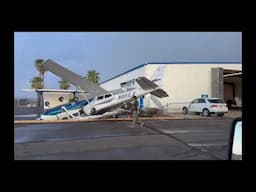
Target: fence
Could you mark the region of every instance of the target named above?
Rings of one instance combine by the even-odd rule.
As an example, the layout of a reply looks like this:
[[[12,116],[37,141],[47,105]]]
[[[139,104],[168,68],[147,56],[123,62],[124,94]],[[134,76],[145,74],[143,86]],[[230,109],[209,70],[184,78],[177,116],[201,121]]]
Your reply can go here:
[[[15,98],[14,101],[14,107],[36,107],[37,105],[37,101],[38,100],[34,99],[21,98],[19,99]]]
[[[163,113],[168,113],[166,114],[171,113],[182,113],[182,109],[184,106],[188,106],[189,104],[189,102],[180,102],[178,103],[168,103],[165,105],[164,106],[162,110]]]

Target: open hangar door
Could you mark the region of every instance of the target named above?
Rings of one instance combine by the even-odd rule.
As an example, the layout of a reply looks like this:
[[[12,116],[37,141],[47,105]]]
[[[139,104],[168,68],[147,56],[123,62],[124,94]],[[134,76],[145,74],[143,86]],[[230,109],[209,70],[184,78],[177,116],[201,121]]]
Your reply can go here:
[[[227,104],[229,109],[230,108],[234,108],[241,109],[242,105],[242,71],[236,70],[232,70],[224,69],[223,73],[224,91],[224,100]]]
[[[233,70],[221,68],[212,68],[212,96],[215,97],[223,98],[224,100],[227,104],[229,108],[234,108],[241,109],[242,105],[242,71],[238,70]]]

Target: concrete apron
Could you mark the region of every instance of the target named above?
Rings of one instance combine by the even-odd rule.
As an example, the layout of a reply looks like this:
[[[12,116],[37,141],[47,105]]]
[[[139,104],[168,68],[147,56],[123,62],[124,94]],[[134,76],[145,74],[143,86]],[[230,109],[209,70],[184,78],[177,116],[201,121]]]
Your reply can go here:
[[[130,118],[105,118],[103,119],[78,119],[60,120],[15,120],[14,123],[17,124],[28,124],[33,123],[37,124],[50,123],[63,123],[86,122],[90,122],[109,121],[132,121],[132,119]],[[232,118],[241,117],[241,115],[239,113],[234,115],[229,115],[227,114],[223,117],[218,117],[214,116],[204,117],[200,115],[193,115],[175,114],[171,114],[167,116],[151,117],[142,117],[139,119],[144,120],[176,120],[195,119],[206,119],[204,120],[211,119],[215,119]]]

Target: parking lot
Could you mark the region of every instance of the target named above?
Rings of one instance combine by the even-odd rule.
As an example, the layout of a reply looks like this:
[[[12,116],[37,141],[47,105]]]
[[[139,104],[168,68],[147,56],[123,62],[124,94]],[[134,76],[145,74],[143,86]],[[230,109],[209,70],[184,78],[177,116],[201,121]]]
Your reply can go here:
[[[105,121],[47,124],[15,124],[14,144],[14,159],[17,160],[223,160],[227,158],[228,142],[232,118],[217,118],[213,117],[201,119],[160,120],[145,120],[145,127],[129,128],[130,121]]]
[[[201,115],[193,114],[195,113],[184,114],[180,112],[176,112],[178,113],[169,113],[170,116],[173,116],[178,117],[182,119],[204,119],[209,118],[207,119],[219,118],[216,114],[212,114],[208,117],[205,117]],[[230,118],[234,118],[241,117],[242,115],[242,111],[240,110],[229,110],[228,113],[227,113],[222,117],[220,117],[220,119],[223,118],[221,119],[225,118],[223,119]]]

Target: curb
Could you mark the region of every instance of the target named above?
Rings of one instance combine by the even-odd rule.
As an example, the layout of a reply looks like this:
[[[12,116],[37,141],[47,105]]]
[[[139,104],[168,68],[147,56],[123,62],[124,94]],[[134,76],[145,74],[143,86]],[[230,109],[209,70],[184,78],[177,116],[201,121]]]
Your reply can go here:
[[[15,119],[14,124],[26,124],[33,123],[37,124],[52,123],[66,123],[83,122],[92,122],[109,121],[130,121],[133,119],[125,118],[106,118],[104,119],[79,119],[61,120],[16,120]],[[182,119],[186,119],[183,117],[145,117],[143,118],[139,118],[142,120],[170,120],[175,119],[173,120]]]
[[[92,122],[117,121],[130,121],[133,119],[129,118],[106,118],[104,119],[79,119],[61,120],[16,120],[15,119],[14,124],[37,124],[54,123],[65,123],[84,122]],[[196,117],[188,117],[170,116],[172,117],[169,116],[165,117],[142,117],[139,119],[144,120],[204,120],[213,119],[218,120],[222,119],[231,118],[231,117],[218,118],[210,117],[199,118],[195,116]]]

